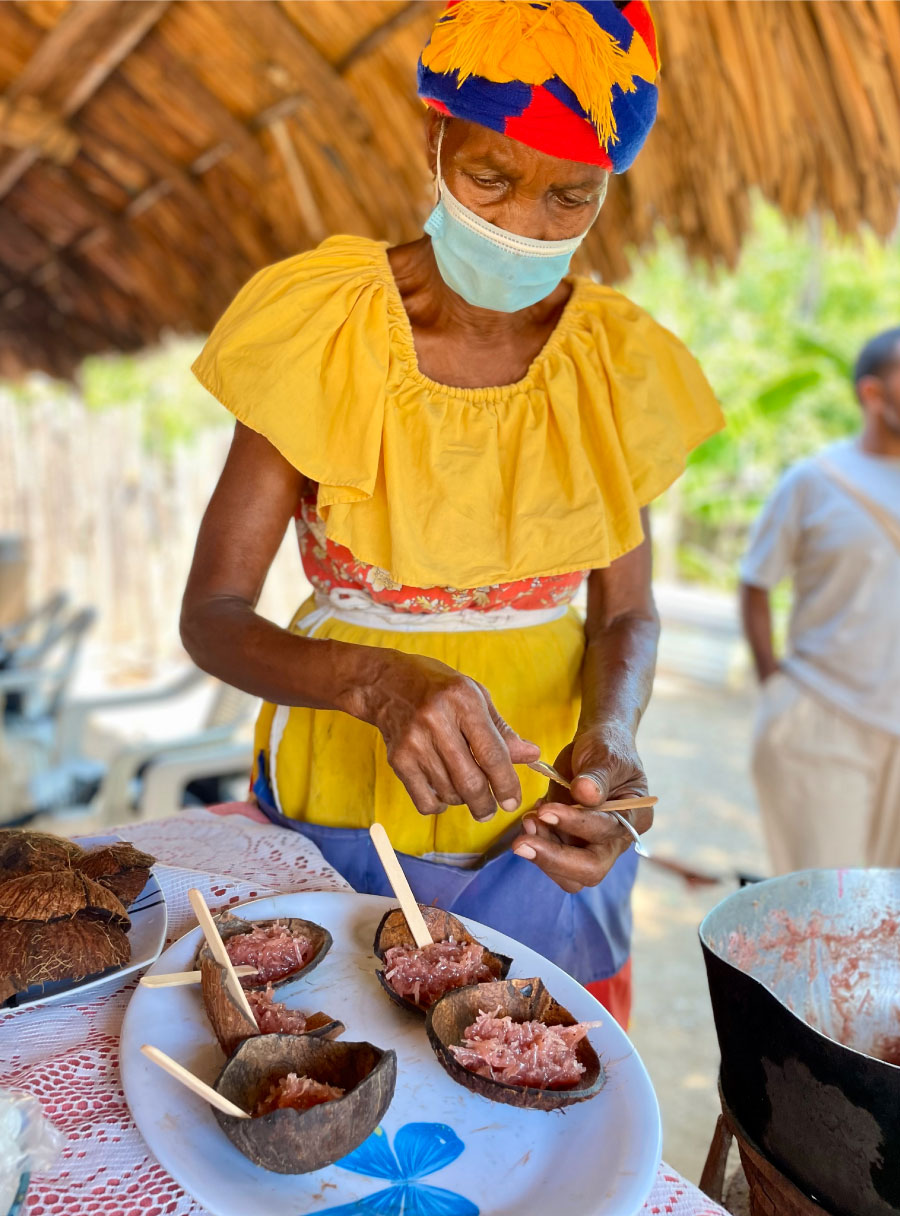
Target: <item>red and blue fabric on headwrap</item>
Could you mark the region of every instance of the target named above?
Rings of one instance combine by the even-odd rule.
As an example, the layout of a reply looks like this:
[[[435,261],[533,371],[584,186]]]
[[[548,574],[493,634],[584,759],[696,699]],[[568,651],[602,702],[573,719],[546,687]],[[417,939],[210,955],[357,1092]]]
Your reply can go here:
[[[483,125],[554,157],[601,165],[617,174],[630,167],[656,119],[659,60],[654,24],[646,0],[537,0],[450,0],[419,60],[417,86],[419,97],[440,112]]]

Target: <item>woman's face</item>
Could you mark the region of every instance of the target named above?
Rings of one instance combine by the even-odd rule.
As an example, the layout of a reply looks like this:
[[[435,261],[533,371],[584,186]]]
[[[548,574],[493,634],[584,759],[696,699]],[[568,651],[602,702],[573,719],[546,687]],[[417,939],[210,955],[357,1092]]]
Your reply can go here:
[[[497,227],[532,239],[562,240],[581,235],[593,222],[605,195],[609,172],[599,166],[554,158],[480,125],[429,111],[427,118],[428,152],[433,173],[436,169],[438,137],[442,120],[445,124],[441,153],[441,171],[448,190],[466,207]]]

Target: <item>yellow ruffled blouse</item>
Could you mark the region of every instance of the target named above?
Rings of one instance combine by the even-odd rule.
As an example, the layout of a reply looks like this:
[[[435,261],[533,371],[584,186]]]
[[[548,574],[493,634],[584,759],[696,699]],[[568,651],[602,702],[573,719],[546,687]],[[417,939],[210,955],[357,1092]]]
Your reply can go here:
[[[724,425],[719,407],[699,365],[678,339],[616,290],[575,275],[569,300],[555,330],[520,381],[474,390],[431,381],[418,368],[412,332],[383,243],[343,234],[261,271],[242,289],[218,323],[192,369],[202,384],[243,423],[266,437],[297,469],[317,483],[317,510],[328,537],[404,586],[471,588],[606,566],[642,542],[639,510],[678,478],[690,450]]]

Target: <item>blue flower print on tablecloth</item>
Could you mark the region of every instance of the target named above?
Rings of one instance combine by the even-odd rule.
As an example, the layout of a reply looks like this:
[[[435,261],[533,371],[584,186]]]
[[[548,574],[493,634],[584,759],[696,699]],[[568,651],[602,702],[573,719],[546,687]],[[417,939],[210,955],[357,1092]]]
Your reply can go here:
[[[336,1163],[341,1168],[370,1177],[389,1180],[389,1186],[355,1202],[327,1209],[327,1216],[348,1216],[352,1213],[374,1216],[479,1216],[479,1209],[473,1202],[454,1192],[418,1181],[453,1163],[464,1150],[464,1143],[448,1125],[437,1123],[409,1123],[400,1128],[394,1138],[393,1150],[383,1129],[379,1128],[356,1150]]]

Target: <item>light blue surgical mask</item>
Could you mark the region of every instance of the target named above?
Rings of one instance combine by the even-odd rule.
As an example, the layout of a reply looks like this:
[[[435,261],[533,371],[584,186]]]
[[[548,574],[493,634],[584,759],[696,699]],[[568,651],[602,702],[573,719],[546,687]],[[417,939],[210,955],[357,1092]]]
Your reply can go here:
[[[432,246],[440,274],[450,288],[473,306],[508,313],[527,308],[549,295],[568,272],[572,256],[583,240],[590,226],[581,235],[564,240],[542,240],[525,237],[493,225],[463,205],[447,188],[441,173],[441,150],[444,128],[442,123],[437,146],[437,178],[439,199],[423,228],[432,238]]]

